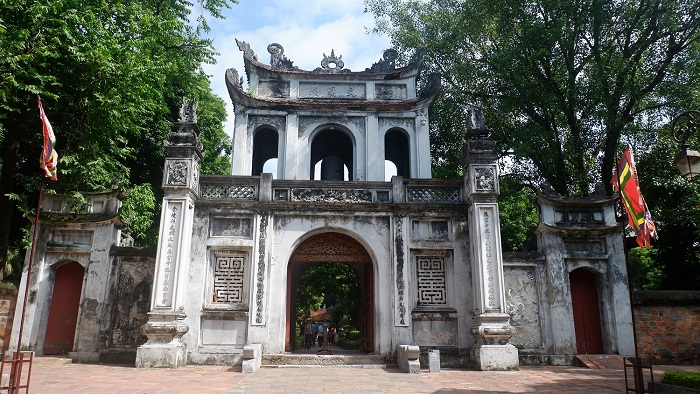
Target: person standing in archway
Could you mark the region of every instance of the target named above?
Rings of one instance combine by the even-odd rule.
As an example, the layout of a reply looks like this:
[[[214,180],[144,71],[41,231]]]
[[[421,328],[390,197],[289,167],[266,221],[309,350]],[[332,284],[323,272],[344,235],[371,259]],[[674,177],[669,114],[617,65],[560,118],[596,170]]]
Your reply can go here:
[[[314,329],[310,319],[307,319],[304,329],[305,349],[308,350],[313,346],[314,340]]]

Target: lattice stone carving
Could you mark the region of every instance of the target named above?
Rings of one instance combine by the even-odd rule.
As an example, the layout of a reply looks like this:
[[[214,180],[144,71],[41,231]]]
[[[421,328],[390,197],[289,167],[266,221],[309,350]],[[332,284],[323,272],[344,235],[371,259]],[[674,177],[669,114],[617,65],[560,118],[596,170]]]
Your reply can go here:
[[[419,256],[417,259],[417,274],[418,296],[418,305],[443,305],[447,304],[445,277],[445,258],[441,257],[423,257]]]
[[[323,233],[315,236],[304,241],[295,251],[290,259],[293,262],[351,262],[368,263],[372,261],[365,248],[355,240],[347,235],[334,233]]]
[[[459,188],[449,187],[426,187],[420,188],[417,187],[413,188],[408,188],[407,193],[407,198],[409,202],[422,202],[445,203],[454,204],[461,203],[461,194]]]
[[[231,199],[256,200],[256,186],[230,186],[208,185],[202,185],[201,192],[201,198],[218,199]]]
[[[239,252],[217,252],[215,256],[214,281],[212,303],[243,303],[243,292],[245,268],[245,253]]]

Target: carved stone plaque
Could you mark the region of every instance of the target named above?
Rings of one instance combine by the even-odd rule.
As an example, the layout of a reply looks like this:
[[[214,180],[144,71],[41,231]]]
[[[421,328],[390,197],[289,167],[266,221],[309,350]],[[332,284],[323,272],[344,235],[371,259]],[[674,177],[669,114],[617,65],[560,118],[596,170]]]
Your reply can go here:
[[[406,85],[379,84],[375,85],[375,97],[380,100],[405,100],[407,97],[407,89]]]
[[[299,98],[306,98],[339,99],[366,99],[366,93],[365,84],[353,83],[349,83],[345,84],[337,83],[332,84],[326,83],[300,82],[299,87]]]
[[[290,87],[288,81],[282,81],[270,80],[268,81],[260,81],[258,88],[258,94],[263,97],[284,98],[289,98],[289,93]]]
[[[536,268],[533,266],[524,267],[518,266],[504,266],[504,274],[506,306],[506,313],[511,314],[511,325],[515,328],[515,332],[510,341],[514,346],[525,348],[537,348],[541,347],[542,341],[540,323],[538,288],[536,280]]]

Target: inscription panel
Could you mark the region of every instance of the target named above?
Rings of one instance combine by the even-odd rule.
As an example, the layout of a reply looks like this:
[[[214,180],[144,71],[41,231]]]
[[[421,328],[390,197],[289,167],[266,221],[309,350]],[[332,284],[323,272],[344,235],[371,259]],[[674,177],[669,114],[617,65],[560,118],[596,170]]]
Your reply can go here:
[[[359,83],[350,83],[344,84],[332,83],[321,83],[299,82],[299,98],[314,98],[337,99],[366,99],[366,88],[365,84]]]
[[[210,236],[215,237],[231,237],[252,238],[253,225],[252,218],[237,218],[215,217],[210,218]]]
[[[415,240],[436,240],[445,241],[449,239],[449,224],[447,220],[412,220],[412,238]]]
[[[289,97],[290,86],[288,81],[266,80],[268,81],[260,81],[258,87],[258,94],[264,97],[285,98]]]
[[[375,97],[380,100],[405,100],[407,97],[407,85],[381,84],[377,84],[375,87]]]
[[[202,345],[227,345],[241,347],[245,345],[246,331],[246,321],[236,320],[203,319],[201,323],[201,336]]]

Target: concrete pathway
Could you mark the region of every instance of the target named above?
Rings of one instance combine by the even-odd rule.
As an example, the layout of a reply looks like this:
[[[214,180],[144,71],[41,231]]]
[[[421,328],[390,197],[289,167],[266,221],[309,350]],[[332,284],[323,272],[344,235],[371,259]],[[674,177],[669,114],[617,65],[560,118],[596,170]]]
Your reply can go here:
[[[231,393],[398,393],[490,393],[494,392],[511,393],[625,393],[624,369],[588,369],[576,367],[521,367],[520,371],[506,372],[483,372],[459,369],[444,369],[438,373],[405,374],[396,369],[333,367],[301,368],[264,368],[253,374],[242,374],[239,367],[219,366],[187,366],[177,369],[137,369],[132,366],[89,364],[72,364],[69,359],[49,357],[36,357],[33,366],[29,392],[33,394],[77,393],[128,393],[151,394],[195,393],[200,394]],[[700,371],[699,366],[682,368],[658,366],[655,370],[655,376],[666,369],[688,369]]]

